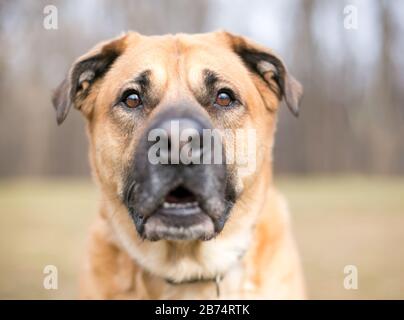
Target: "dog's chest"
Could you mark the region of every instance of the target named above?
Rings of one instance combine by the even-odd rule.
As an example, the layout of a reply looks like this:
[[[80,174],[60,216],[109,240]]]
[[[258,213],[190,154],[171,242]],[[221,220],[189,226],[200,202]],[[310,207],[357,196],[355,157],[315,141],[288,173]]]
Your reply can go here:
[[[187,299],[191,300],[204,299],[241,299],[240,293],[248,294],[248,292],[251,287],[246,280],[245,277],[242,266],[238,265],[229,270],[221,281],[207,281],[173,285],[168,283],[164,285],[163,290],[160,291],[161,295],[155,298],[162,299]]]

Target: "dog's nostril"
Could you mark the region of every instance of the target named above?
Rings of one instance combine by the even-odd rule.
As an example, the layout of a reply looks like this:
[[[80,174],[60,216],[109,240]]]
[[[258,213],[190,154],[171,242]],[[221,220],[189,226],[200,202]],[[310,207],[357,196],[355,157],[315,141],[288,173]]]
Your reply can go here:
[[[186,203],[195,202],[196,198],[194,194],[187,189],[181,186],[179,186],[173,190],[166,196],[165,201],[165,202],[170,203]]]

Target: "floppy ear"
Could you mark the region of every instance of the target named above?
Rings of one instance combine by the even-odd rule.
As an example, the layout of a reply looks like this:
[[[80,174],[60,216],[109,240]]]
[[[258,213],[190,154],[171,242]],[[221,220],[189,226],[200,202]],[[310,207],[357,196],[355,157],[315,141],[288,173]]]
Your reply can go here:
[[[99,44],[87,53],[78,59],[72,66],[67,76],[53,93],[52,100],[53,105],[56,111],[56,115],[58,126],[64,121],[72,105],[80,110],[92,87],[96,81],[104,76],[116,59],[125,50],[125,42],[127,35],[123,36],[109,41],[103,42]]]
[[[297,117],[299,113],[299,105],[303,92],[303,87],[288,71],[283,61],[270,50],[243,37],[235,35],[225,32],[225,36],[229,38],[234,51],[238,54],[249,69],[260,76],[266,83],[269,88],[278,96],[279,100],[284,99],[291,112]]]

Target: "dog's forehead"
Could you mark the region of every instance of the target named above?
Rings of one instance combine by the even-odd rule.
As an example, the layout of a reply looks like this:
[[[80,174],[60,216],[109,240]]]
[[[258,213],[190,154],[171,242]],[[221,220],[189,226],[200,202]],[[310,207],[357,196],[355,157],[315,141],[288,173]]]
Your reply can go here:
[[[114,69],[118,69],[120,73],[123,77],[132,77],[141,72],[147,70],[151,71],[152,75],[154,81],[163,85],[168,81],[172,81],[178,78],[184,78],[191,84],[199,84],[204,70],[211,70],[223,76],[236,81],[244,78],[239,75],[246,71],[241,61],[235,53],[231,50],[229,45],[225,38],[219,33],[208,33],[195,35],[183,34],[156,36],[146,36],[128,37],[125,51],[117,62]]]

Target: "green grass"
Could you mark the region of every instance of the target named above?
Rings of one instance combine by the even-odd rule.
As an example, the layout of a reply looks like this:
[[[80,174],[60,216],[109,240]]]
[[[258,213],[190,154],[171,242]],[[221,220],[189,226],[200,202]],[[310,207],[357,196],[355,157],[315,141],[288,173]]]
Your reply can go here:
[[[404,178],[362,177],[308,177],[284,177],[276,179],[276,185],[287,196],[293,219],[293,225],[302,258],[310,298],[358,298],[404,298],[404,211]],[[77,294],[77,280],[81,257],[84,252],[87,231],[97,211],[97,194],[91,181],[69,179],[47,180],[30,179],[26,180],[8,180],[0,182],[0,298],[52,298],[75,298]],[[358,266],[359,278],[359,290],[345,290],[343,286],[343,267],[352,264]],[[44,290],[43,285],[43,268],[50,264],[58,267],[59,290]]]
[[[404,243],[404,179],[375,177],[322,177],[314,178],[283,178],[277,181],[278,188],[287,196],[292,214],[297,241],[301,252],[310,298],[357,299],[393,299],[404,298],[404,251],[401,247]],[[345,265],[357,265],[359,278],[358,290],[345,290],[343,286],[343,270]]]
[[[86,233],[91,222],[95,215],[97,207],[97,198],[94,186],[88,181],[67,180],[47,181],[33,180],[29,181],[5,181],[0,184],[0,254],[1,258],[0,275],[0,298],[74,298],[77,294],[77,274],[85,243]],[[43,268],[47,265],[54,265],[58,267],[59,290],[44,290],[43,285]]]

